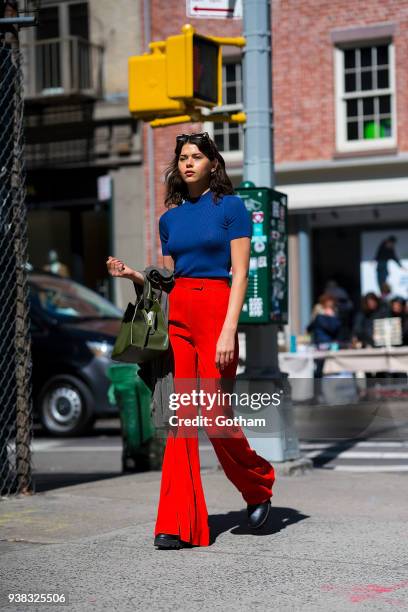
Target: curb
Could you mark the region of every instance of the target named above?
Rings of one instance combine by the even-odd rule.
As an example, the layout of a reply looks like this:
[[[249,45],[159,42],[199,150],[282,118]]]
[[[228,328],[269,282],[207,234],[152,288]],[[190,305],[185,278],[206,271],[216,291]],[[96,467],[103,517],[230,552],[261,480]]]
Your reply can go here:
[[[301,457],[297,459],[280,462],[273,463],[274,471],[281,476],[295,476],[304,475],[310,473],[314,468],[313,461],[309,458],[305,457]]]
[[[310,473],[314,468],[313,461],[306,457],[300,457],[297,459],[280,462],[271,462],[274,468],[275,473],[281,476],[295,476],[304,475]],[[223,471],[221,464],[218,464],[215,470],[218,471]],[[213,471],[213,468],[211,468],[207,471]]]

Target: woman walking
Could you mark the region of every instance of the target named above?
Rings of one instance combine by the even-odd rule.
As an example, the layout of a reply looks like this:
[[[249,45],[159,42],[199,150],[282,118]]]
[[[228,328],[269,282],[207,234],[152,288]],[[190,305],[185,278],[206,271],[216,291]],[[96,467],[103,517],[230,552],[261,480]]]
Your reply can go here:
[[[164,266],[174,272],[175,284],[169,295],[169,339],[174,358],[174,380],[176,390],[198,378],[214,391],[225,381],[235,379],[238,360],[238,320],[246,294],[250,251],[251,221],[243,201],[234,194],[232,184],[225,171],[225,162],[208,132],[177,135],[174,158],[165,172],[166,188],[165,206],[169,209],[158,219]],[[159,548],[180,548],[184,545],[208,546],[210,541],[207,509],[201,481],[198,436],[187,432],[181,435],[171,427],[168,433],[163,462],[159,504],[153,542]],[[275,474],[273,467],[250,447],[242,430],[235,426],[228,431],[206,427],[206,431],[227,477],[239,490],[247,504],[248,524],[254,529],[261,527],[268,518]],[[143,284],[143,275],[115,257],[109,257],[107,264],[110,274]],[[190,407],[177,411],[179,419],[182,414],[191,415]],[[230,269],[232,273],[231,287],[229,281]]]

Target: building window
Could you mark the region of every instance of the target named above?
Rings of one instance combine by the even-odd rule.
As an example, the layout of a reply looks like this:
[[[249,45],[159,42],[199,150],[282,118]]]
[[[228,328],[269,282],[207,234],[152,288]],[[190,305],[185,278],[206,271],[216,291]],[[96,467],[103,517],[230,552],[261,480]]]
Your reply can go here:
[[[335,48],[336,60],[336,89],[337,149],[341,151],[349,151],[380,148],[384,148],[396,145],[395,77],[394,70],[394,56],[392,43],[382,43],[340,48]]]
[[[243,145],[242,140],[243,132],[241,124],[224,122],[215,122],[213,129],[213,138],[219,150],[224,152],[235,151],[239,151],[243,149]]]
[[[64,38],[68,36],[78,36],[88,40],[89,38],[89,26],[88,3],[80,0],[70,0],[72,1],[46,6],[40,10],[39,21],[38,27],[35,30],[36,39],[41,40],[53,38]]]
[[[222,80],[223,86],[222,97],[223,105],[212,110],[215,112],[227,111],[229,112],[243,110],[242,64],[238,61],[225,63],[222,68]],[[232,152],[239,152],[243,150],[243,124],[223,122],[206,123],[207,131],[213,134],[213,138],[219,150],[225,153]]]

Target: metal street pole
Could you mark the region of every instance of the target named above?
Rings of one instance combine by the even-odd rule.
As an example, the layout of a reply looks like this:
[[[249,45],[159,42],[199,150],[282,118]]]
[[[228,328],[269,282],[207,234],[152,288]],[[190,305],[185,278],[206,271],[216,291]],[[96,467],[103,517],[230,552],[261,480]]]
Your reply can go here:
[[[273,140],[271,28],[271,11],[270,0],[243,0],[243,34],[246,40],[243,58],[244,106],[247,119],[244,125],[244,181],[251,181],[258,187],[275,188]],[[245,379],[253,380],[256,387],[256,379],[276,381],[279,389],[279,381],[283,380],[278,361],[277,325],[275,323],[246,325],[246,362]],[[270,437],[248,437],[253,448],[270,461],[278,461],[299,458],[299,450],[297,438],[293,428],[293,413],[289,397],[278,414],[273,414],[273,422],[282,425],[277,427],[278,431],[272,431]],[[270,406],[269,410],[280,410]]]
[[[151,251],[149,263],[153,265],[157,264],[157,254],[155,237],[156,235],[156,203],[155,180],[154,164],[155,154],[155,145],[152,125],[147,125],[147,155],[148,171],[149,217],[150,247]],[[151,15],[151,4],[150,0],[144,0],[144,44],[145,52],[149,52],[149,44],[151,41],[151,32],[152,28]]]
[[[273,144],[272,95],[271,22],[270,0],[244,0],[243,7],[243,22],[244,30],[243,34],[246,40],[243,60],[244,106],[247,119],[244,125],[245,133],[244,160],[244,180],[249,180],[254,182],[256,186],[275,187]]]
[[[275,184],[273,144],[271,35],[271,16],[269,0],[243,0],[243,14],[244,36],[247,42],[244,48],[243,65],[244,105],[247,119],[244,125],[244,180],[253,182],[256,186],[273,188]],[[273,377],[280,375],[277,357],[277,332],[275,324],[258,324],[250,326],[247,338],[247,372],[255,376],[261,374]]]

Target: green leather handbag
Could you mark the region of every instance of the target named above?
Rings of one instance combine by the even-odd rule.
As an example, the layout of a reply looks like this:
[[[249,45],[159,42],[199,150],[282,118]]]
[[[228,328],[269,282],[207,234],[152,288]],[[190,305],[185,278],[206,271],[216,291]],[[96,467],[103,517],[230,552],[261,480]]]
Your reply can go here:
[[[135,304],[129,303],[124,314],[119,332],[111,356],[112,360],[128,363],[144,363],[153,359],[167,350],[169,345],[168,326],[165,315],[161,306],[161,290],[153,290],[150,280],[145,276],[143,288],[135,286],[137,297]]]

